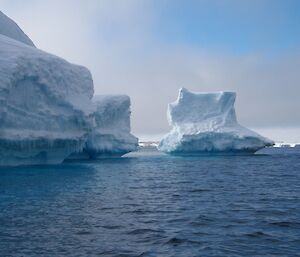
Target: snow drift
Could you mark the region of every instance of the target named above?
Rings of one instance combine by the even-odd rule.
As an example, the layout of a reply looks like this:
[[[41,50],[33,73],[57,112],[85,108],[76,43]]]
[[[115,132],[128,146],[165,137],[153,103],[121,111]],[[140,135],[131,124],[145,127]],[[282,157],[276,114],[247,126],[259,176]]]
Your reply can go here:
[[[92,99],[96,109],[94,114],[95,122],[94,127],[88,137],[82,153],[78,154],[74,154],[69,158],[90,158],[94,159],[106,157],[121,156],[129,152],[137,150],[138,143],[138,139],[130,133],[130,98],[126,95],[97,95]]]
[[[158,148],[162,151],[175,154],[194,153],[216,153],[220,152],[245,153],[253,153],[262,148],[273,144],[272,141],[238,124],[235,112],[234,106],[236,95],[234,92],[198,93],[193,93],[183,88],[180,89],[178,99],[173,103],[169,104],[168,109],[168,119],[170,124],[173,128],[161,141]]]

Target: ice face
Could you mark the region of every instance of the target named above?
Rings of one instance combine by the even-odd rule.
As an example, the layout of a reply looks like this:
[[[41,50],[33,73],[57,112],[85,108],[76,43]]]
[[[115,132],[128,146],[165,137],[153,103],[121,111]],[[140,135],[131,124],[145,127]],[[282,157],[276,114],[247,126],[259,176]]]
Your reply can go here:
[[[35,47],[33,43],[29,37],[25,34],[15,22],[0,11],[0,34],[3,35],[4,35],[17,41],[21,42],[30,46]]]
[[[235,112],[234,106],[236,95],[234,92],[197,93],[190,92],[186,89],[180,89],[178,99],[173,103],[169,104],[168,109],[168,119],[170,124],[173,128],[161,141],[159,145],[160,150],[171,153],[194,153],[217,152],[254,152],[262,148],[274,144],[271,140],[267,139],[252,131],[238,124]]]
[[[94,159],[106,157],[121,156],[129,152],[136,150],[138,145],[138,139],[130,133],[130,98],[125,95],[97,95],[93,97],[93,102],[96,109],[95,114],[94,112],[95,123],[94,127],[88,137],[87,141],[81,154],[72,155],[71,158],[90,158]]]
[[[168,109],[168,116],[169,124],[173,126],[177,126],[182,127],[189,126],[191,127],[196,126],[198,131],[202,125],[202,130],[207,129],[213,130],[219,127],[229,126],[237,124],[237,121],[235,112],[234,105],[236,94],[233,92],[200,93],[193,93],[184,88],[180,89],[178,99],[173,103],[169,104]]]
[[[45,164],[60,163],[73,152],[81,150],[91,129],[93,119],[92,115],[94,110],[91,101],[93,93],[93,84],[91,74],[86,68],[71,64],[62,59],[2,35],[0,35],[0,151],[0,165]]]

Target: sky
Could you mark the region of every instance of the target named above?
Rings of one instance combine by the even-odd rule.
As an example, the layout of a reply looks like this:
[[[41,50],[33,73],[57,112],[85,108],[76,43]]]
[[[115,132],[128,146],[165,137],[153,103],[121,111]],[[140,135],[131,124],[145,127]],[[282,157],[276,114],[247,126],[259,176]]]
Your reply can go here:
[[[129,94],[132,102],[132,130],[136,135],[163,134],[170,129],[166,119],[167,104],[176,100],[179,88],[184,87],[193,91],[237,91],[236,110],[239,122],[247,127],[254,128],[276,140],[300,141],[300,1],[294,0],[161,0],[0,0],[1,10],[15,21],[33,41],[37,47],[62,57],[73,63],[84,65],[91,70],[96,94]]]

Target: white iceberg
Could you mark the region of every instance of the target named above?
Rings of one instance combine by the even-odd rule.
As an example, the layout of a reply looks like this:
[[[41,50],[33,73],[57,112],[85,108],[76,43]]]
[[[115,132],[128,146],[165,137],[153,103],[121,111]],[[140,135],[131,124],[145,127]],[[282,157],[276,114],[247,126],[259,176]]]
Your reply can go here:
[[[169,153],[177,154],[206,153],[253,153],[262,148],[273,145],[272,141],[238,124],[234,107],[236,95],[234,92],[198,93],[194,93],[184,88],[180,89],[178,99],[173,103],[169,104],[168,109],[168,116],[169,124],[174,128],[163,138],[158,146],[159,150]]]
[[[96,109],[94,114],[95,122],[94,127],[88,136],[88,138],[82,152],[74,154],[69,159],[88,158],[94,159],[108,157],[118,157],[130,152],[137,150],[138,144],[138,139],[130,133],[130,98],[126,95],[97,95],[92,99]]]
[[[73,152],[81,150],[91,129],[93,120],[93,110],[91,100],[93,93],[93,82],[90,72],[84,67],[71,64],[62,59],[0,34],[0,155],[0,165],[14,165],[49,164],[60,163]]]
[[[91,158],[97,158],[101,156],[119,156],[137,149],[138,142],[137,138],[130,134],[130,100],[128,96],[96,96],[92,102],[94,92],[92,76],[87,68],[72,64],[60,58],[37,49],[32,42],[18,26],[15,22],[0,12],[0,144],[0,166],[46,164],[55,164],[60,163],[71,155],[76,156],[84,154]]]

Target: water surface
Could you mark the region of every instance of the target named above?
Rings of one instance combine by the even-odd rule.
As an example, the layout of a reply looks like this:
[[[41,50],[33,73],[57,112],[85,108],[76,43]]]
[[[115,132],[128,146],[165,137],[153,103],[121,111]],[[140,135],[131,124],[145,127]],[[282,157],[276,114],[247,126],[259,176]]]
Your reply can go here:
[[[0,168],[0,256],[149,256],[299,256],[300,250],[300,155],[200,157],[173,157],[149,151],[129,155],[125,158],[88,162],[70,162],[55,166],[37,167]]]

